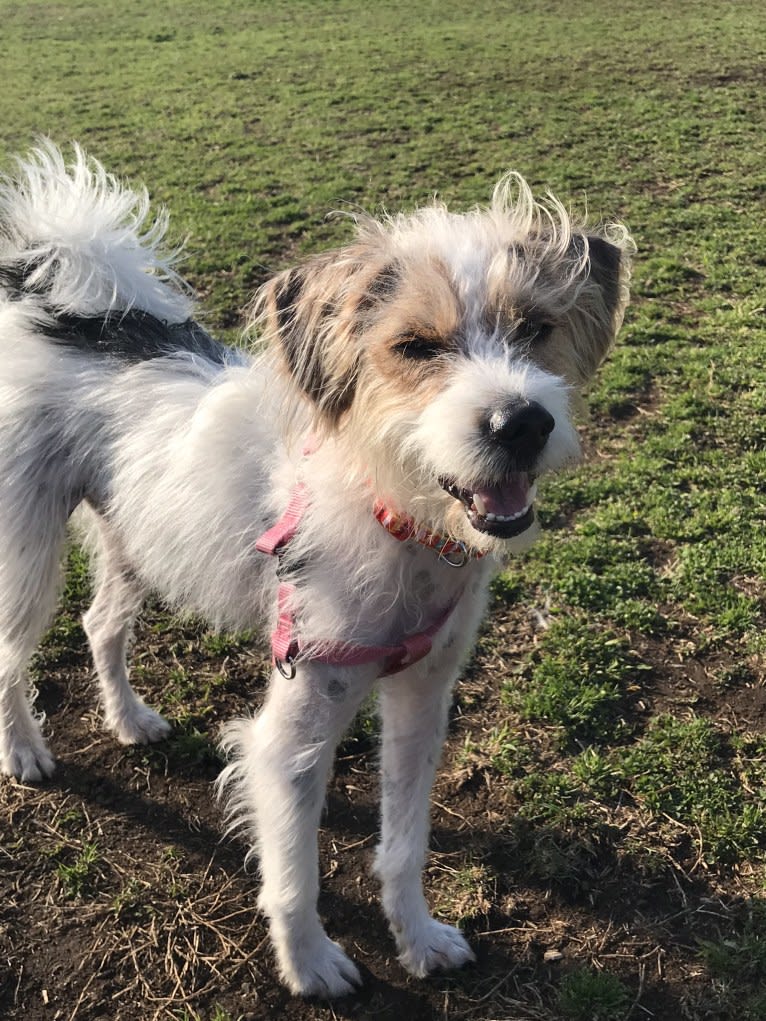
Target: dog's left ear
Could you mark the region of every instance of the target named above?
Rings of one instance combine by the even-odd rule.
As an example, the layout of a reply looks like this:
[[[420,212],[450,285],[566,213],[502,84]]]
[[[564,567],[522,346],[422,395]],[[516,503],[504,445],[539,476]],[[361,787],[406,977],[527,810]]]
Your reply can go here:
[[[615,231],[615,241],[595,234],[589,235],[577,234],[572,237],[573,254],[583,262],[583,271],[586,277],[571,313],[574,344],[583,381],[590,379],[606,356],[622,323],[629,295],[630,266],[634,245],[626,231]]]

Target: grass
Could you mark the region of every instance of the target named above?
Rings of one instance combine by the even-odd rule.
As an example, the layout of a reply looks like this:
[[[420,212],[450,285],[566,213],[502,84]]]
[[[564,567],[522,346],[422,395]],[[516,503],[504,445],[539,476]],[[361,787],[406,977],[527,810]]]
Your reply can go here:
[[[630,996],[628,990],[614,975],[582,969],[569,974],[562,982],[558,994],[557,1005],[563,1017],[571,1021],[622,1021],[630,1004]]]
[[[603,628],[596,628],[581,619],[561,617],[545,632],[538,651],[532,659],[524,676],[503,684],[502,693],[506,702],[516,708],[523,719],[540,719],[560,728],[562,744],[616,741],[630,727],[622,715],[630,692],[645,665],[640,663],[619,636]]]
[[[87,894],[91,887],[97,872],[99,857],[99,849],[95,843],[85,843],[68,862],[60,861],[56,867],[56,873],[61,886],[62,894],[68,898],[80,898]]]
[[[446,922],[463,927],[470,922],[483,919],[491,907],[494,885],[492,874],[486,865],[467,860],[455,866],[445,861],[438,862],[432,870],[432,882],[438,893],[433,906],[435,914]]]
[[[736,999],[741,1005],[741,1017],[746,1021],[756,1021],[764,1016],[766,1009],[766,914],[763,903],[757,903],[748,914],[743,923],[735,932],[729,933],[723,941],[702,941],[700,945],[700,957],[707,964],[718,984],[718,997]]]
[[[568,758],[558,760],[550,772],[539,773],[529,752],[515,782],[522,816],[557,827],[563,833],[576,833],[578,840],[588,833],[595,839],[610,825],[622,825],[622,837],[610,836],[615,849],[647,867],[661,855],[667,868],[679,868],[693,852],[695,864],[705,868],[763,861],[766,844],[766,812],[762,806],[766,780],[766,746],[761,738],[742,739],[728,734],[701,717],[683,721],[667,716],[653,719],[646,733],[633,743],[604,750],[591,746]],[[493,765],[513,775],[503,754],[495,754]],[[635,831],[641,831],[641,841],[636,840]],[[562,883],[572,878],[561,875]]]
[[[369,950],[370,972],[386,977],[361,1008],[377,1016],[519,1017],[545,1021],[627,1017],[753,1019],[764,1014],[763,896],[766,885],[766,747],[764,740],[766,517],[766,280],[761,206],[766,177],[762,156],[763,10],[756,0],[717,6],[697,0],[584,4],[477,1],[469,5],[312,0],[140,3],[1,2],[4,78],[2,156],[24,149],[39,134],[78,139],[120,175],[149,184],[153,199],[169,203],[174,238],[186,238],[186,268],[213,328],[232,338],[254,288],[275,270],[347,236],[347,224],[330,210],[409,208],[437,193],[458,207],[486,200],[497,177],[510,166],[592,216],[624,218],[639,244],[632,304],[618,345],[590,394],[585,467],[546,482],[540,504],[546,531],[534,549],[497,580],[491,622],[459,698],[444,788],[437,791],[436,863],[429,874],[434,904],[509,954],[481,957],[475,972],[433,983],[420,1001],[378,950]],[[251,928],[235,929],[251,890],[231,862],[210,874],[210,857],[179,861],[183,834],[198,829],[208,781],[218,769],[217,724],[249,703],[259,666],[249,636],[211,636],[153,606],[145,617],[133,675],[177,723],[171,740],[115,758],[82,711],[66,764],[75,777],[90,761],[121,773],[135,827],[165,804],[185,820],[179,831],[146,832],[124,853],[119,811],[94,823],[93,793],[85,780],[70,793],[11,794],[0,849],[8,868],[0,931],[19,991],[0,1003],[20,1016],[40,995],[21,949],[39,904],[57,905],[56,925],[86,957],[61,1016],[96,1011],[87,996],[99,983],[120,1017],[235,1018],[251,1008],[290,1020],[331,1017],[322,1006],[290,1007]],[[56,694],[71,674],[86,688],[81,614],[88,592],[86,567],[74,553],[63,607],[34,671],[63,740]],[[356,792],[370,770],[376,725],[371,704],[342,752],[342,784]],[[329,851],[339,904],[353,885],[334,846]],[[545,938],[562,929],[565,969],[544,962]],[[90,922],[101,910],[119,927],[113,948]],[[27,859],[18,835],[31,829],[45,854]],[[111,967],[124,991],[107,986]],[[354,939],[366,947],[366,919]]]

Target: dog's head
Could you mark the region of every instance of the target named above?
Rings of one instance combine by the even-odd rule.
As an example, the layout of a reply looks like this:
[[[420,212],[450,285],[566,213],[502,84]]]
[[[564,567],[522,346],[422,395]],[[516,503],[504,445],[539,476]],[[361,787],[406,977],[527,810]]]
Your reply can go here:
[[[405,217],[357,220],[357,239],[345,248],[320,255],[266,283],[257,300],[257,314],[296,395],[312,410],[312,429],[336,434],[349,465],[367,476],[375,493],[428,527],[469,543],[473,548],[501,550],[511,539],[517,547],[533,532],[536,477],[577,457],[580,445],[571,418],[574,397],[592,377],[614,340],[627,302],[631,240],[618,225],[590,233],[575,225],[557,200],[538,205],[523,180],[513,174],[497,185],[491,207],[457,216],[436,203]]]

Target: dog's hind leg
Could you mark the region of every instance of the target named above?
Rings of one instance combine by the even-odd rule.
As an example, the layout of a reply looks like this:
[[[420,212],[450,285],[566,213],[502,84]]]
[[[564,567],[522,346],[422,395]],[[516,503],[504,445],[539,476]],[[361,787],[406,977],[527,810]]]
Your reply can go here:
[[[33,510],[10,515],[0,526],[6,545],[0,553],[0,772],[23,781],[36,782],[54,773],[54,760],[42,736],[39,719],[32,710],[33,693],[28,683],[27,664],[55,610],[61,572],[60,561],[65,535],[66,516],[62,512],[36,515]]]
[[[434,654],[406,672],[380,682],[380,705],[383,727],[381,760],[382,774],[382,815],[381,840],[376,853],[374,869],[382,884],[382,903],[399,951],[401,964],[414,975],[422,977],[437,969],[456,968],[475,958],[460,930],[432,919],[423,893],[421,874],[426,860],[429,830],[429,804],[430,792],[446,729],[455,661],[454,655]]]
[[[126,654],[134,620],[144,600],[145,590],[126,562],[118,539],[104,519],[92,511],[92,521],[97,531],[96,554],[96,593],[92,604],[82,620],[90,644],[102,699],[105,724],[122,744],[145,744],[160,740],[168,735],[171,729],[170,724],[135,693],[129,681]]]

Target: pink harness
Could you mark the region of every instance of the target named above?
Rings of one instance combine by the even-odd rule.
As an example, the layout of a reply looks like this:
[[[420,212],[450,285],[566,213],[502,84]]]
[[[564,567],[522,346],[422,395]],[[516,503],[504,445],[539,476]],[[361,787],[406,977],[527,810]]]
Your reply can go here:
[[[303,644],[296,635],[295,622],[292,606],[295,585],[282,582],[278,589],[278,621],[271,638],[273,662],[283,675],[290,678],[295,675],[295,660],[303,654],[311,661],[340,666],[356,666],[382,661],[380,676],[392,675],[419,661],[431,651],[433,639],[449,619],[462,593],[446,606],[432,623],[421,632],[404,638],[398,645],[358,645],[348,642],[319,640]],[[469,554],[464,544],[415,530],[411,519],[391,514],[380,502],[375,507],[375,516],[391,535],[400,541],[415,540],[435,550],[446,563],[454,567],[463,566],[469,555],[482,556],[479,552]],[[260,536],[256,543],[256,549],[263,554],[280,556],[296,534],[308,503],[308,490],[302,482],[294,489],[285,511],[277,523]],[[449,559],[457,553],[461,555],[459,560]]]

